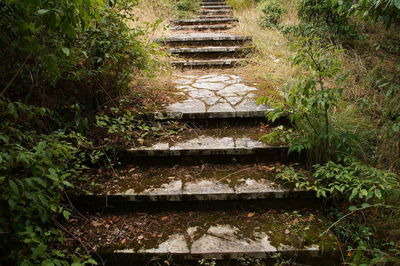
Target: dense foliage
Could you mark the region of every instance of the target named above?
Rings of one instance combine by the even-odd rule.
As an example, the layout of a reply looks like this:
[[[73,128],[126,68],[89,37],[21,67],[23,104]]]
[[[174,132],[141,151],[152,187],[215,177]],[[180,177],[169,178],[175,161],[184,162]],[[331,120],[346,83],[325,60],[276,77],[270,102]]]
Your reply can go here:
[[[59,221],[78,214],[68,200],[66,190],[74,187],[74,182],[84,177],[84,170],[102,158],[107,164],[110,159],[108,155],[104,156],[116,134],[131,135],[133,139],[160,129],[142,123],[128,112],[111,119],[104,114],[96,115],[105,104],[117,105],[116,96],[126,92],[134,76],[150,73],[158,67],[158,62],[152,59],[156,46],[143,37],[161,22],[157,21],[133,28],[129,22],[136,20],[137,0],[110,1],[96,0],[23,1],[0,0],[0,9],[2,33],[0,37],[0,159],[0,225],[1,265],[79,265],[97,263],[88,255],[90,250],[68,249],[62,245],[64,236],[74,237],[72,232],[66,232]],[[191,1],[182,0],[171,5],[174,10],[193,9]]]
[[[0,4],[0,10],[2,18],[2,34],[0,38],[0,44],[2,51],[0,60],[8,63],[1,65],[0,83],[2,88],[1,95],[31,103],[56,106],[61,102],[65,104],[67,99],[70,103],[80,102],[93,109],[103,102],[111,99],[121,91],[126,88],[129,77],[138,68],[144,68],[147,63],[147,52],[138,38],[143,32],[128,27],[124,20],[133,17],[132,9],[137,1],[122,1],[117,5],[112,1],[95,0],[85,1],[66,0],[62,1],[15,1],[3,0]]]

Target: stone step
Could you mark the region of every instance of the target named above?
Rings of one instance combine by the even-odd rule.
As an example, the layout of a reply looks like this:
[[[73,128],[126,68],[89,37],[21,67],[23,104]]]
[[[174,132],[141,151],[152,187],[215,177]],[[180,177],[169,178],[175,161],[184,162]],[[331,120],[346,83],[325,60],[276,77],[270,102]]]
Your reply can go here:
[[[220,2],[207,2],[203,1],[201,4],[202,8],[204,6],[226,6],[226,3],[222,1]]]
[[[248,81],[239,76],[226,73],[225,74],[217,73],[212,71],[200,74],[194,73],[185,73],[177,75],[173,81],[175,85],[175,94],[181,97],[179,101],[167,105],[161,110],[151,115],[152,119],[183,120],[217,119],[258,118],[265,118],[265,112],[271,110],[266,106],[257,105],[256,102],[258,91],[258,83]]]
[[[244,59],[232,58],[226,58],[228,59],[224,59],[202,60],[185,60],[173,61],[171,65],[182,68],[193,68],[191,69],[198,68],[227,68],[236,66],[244,62],[245,61]]]
[[[178,55],[182,58],[201,58],[205,59],[205,58],[209,59],[214,58],[239,58],[243,57],[253,49],[251,47],[231,46],[224,46],[220,47],[200,47],[192,48],[186,47],[166,49],[165,52],[173,54]]]
[[[231,35],[232,34],[216,33],[203,33],[197,32],[199,33],[189,33],[172,36],[162,39],[155,40],[159,43],[175,48],[180,47],[193,47],[216,46],[236,46],[245,44],[251,42],[251,37]]]
[[[209,10],[214,9],[216,10],[221,9],[232,10],[232,7],[227,5],[203,5],[202,8],[204,10]]]
[[[201,15],[197,16],[197,18],[202,19],[208,19],[223,18],[234,18],[230,15]]]
[[[202,2],[203,4],[208,3],[213,3],[226,4],[226,1],[224,0],[203,0]]]
[[[200,12],[200,14],[205,15],[218,15],[222,14],[226,15],[230,15],[232,14],[232,10],[230,9],[202,9]]]
[[[86,246],[91,248],[95,259],[101,256],[103,262],[107,260],[107,265],[145,265],[150,259],[153,263],[158,258],[162,262],[166,260],[171,260],[175,263],[179,261],[186,265],[184,261],[205,259],[230,260],[233,264],[237,259],[244,258],[273,259],[273,258],[303,265],[339,265],[340,257],[339,248],[335,236],[330,232],[320,235],[330,224],[323,214],[315,211],[287,212],[279,211],[253,212],[241,211],[220,211],[206,212],[200,211],[151,213],[135,212],[127,214],[95,214],[74,218],[64,224],[65,232],[73,232],[74,237],[66,237],[66,246],[76,246],[75,239],[84,239]]]
[[[295,190],[275,182],[276,174],[282,172],[286,165],[274,164],[256,163],[258,164],[230,164],[226,165],[204,164],[189,166],[178,165],[172,166],[152,166],[148,167],[133,165],[117,169],[107,175],[107,169],[99,171],[93,171],[89,178],[80,187],[84,188],[83,192],[78,192],[78,188],[74,189],[74,195],[70,196],[76,206],[86,209],[100,209],[107,206],[118,209],[127,209],[128,206],[136,210],[145,210],[149,206],[155,205],[159,208],[166,209],[167,204],[179,209],[186,203],[192,210],[201,208],[202,210],[229,209],[236,208],[240,203],[248,208],[253,205],[256,209],[284,208],[288,209],[299,208],[312,208],[318,201],[314,193],[303,190]],[[91,188],[90,184],[100,184]],[[141,206],[140,203],[150,203],[149,204]],[[213,202],[212,206],[204,203]]]
[[[172,138],[164,139],[158,139],[141,144],[132,142],[130,146],[127,145],[124,149],[119,151],[119,157],[123,163],[147,164],[158,165],[182,164],[195,165],[201,162],[211,162],[216,164],[230,162],[244,162],[248,163],[265,162],[300,162],[303,160],[296,154],[288,154],[288,148],[280,143],[275,143],[267,144],[259,140],[263,136],[274,128],[265,124],[261,124],[253,126],[234,126],[227,124],[212,128],[206,128],[202,127],[194,128],[188,128]],[[223,110],[227,107],[225,103],[212,106],[212,108]],[[193,101],[192,108],[196,108],[197,103]]]
[[[235,26],[228,24],[222,24],[218,25],[194,25],[178,26],[174,26],[169,29],[177,31],[182,30],[193,30],[198,31],[217,30],[227,30],[232,28]]]
[[[201,25],[214,24],[212,25],[223,23],[233,23],[238,21],[238,19],[225,17],[226,18],[221,18],[201,19],[184,19],[172,21],[173,24],[176,25]]]

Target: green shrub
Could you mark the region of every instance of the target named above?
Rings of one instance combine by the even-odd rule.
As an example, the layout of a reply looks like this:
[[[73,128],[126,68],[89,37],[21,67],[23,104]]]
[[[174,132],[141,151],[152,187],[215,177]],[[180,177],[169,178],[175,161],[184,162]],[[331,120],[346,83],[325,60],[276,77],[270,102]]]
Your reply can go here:
[[[290,152],[307,152],[309,163],[312,164],[320,162],[325,162],[354,153],[360,148],[359,140],[353,132],[341,126],[333,119],[335,110],[338,106],[343,90],[340,86],[346,77],[342,70],[337,55],[342,51],[337,49],[332,45],[321,45],[319,39],[307,38],[303,38],[293,45],[296,53],[293,59],[293,64],[304,68],[307,72],[305,76],[300,76],[297,83],[288,85],[284,90],[281,97],[277,99],[265,97],[259,99],[257,103],[270,105],[274,110],[267,113],[267,117],[270,121],[274,121],[281,116],[286,114],[292,123],[294,128],[286,138],[290,146]]]
[[[81,136],[73,132],[69,133],[58,129],[51,130],[52,125],[48,122],[55,118],[55,114],[48,109],[31,106],[18,102],[12,102],[0,100],[0,200],[1,204],[0,215],[0,226],[1,234],[0,243],[3,254],[1,260],[4,265],[67,265],[72,262],[95,263],[87,255],[57,249],[57,244],[63,243],[62,235],[57,225],[59,219],[68,219],[73,212],[70,206],[62,204],[66,189],[73,187],[73,180],[80,176],[85,168],[84,162],[90,157],[83,150],[79,148],[79,144],[91,145]],[[93,154],[92,159],[95,160],[99,154]]]
[[[179,0],[176,5],[178,10],[179,11],[192,12],[196,11],[199,7],[199,1],[191,0]]]
[[[4,88],[0,94],[15,100],[21,100],[28,103],[55,105],[73,104],[78,102],[93,109],[102,103],[109,100],[126,88],[135,69],[145,67],[149,61],[146,50],[138,37],[144,33],[138,29],[131,29],[126,25],[125,20],[134,17],[133,8],[137,1],[120,1],[114,5],[114,1],[105,1],[101,0],[87,1],[64,0],[60,1],[7,1],[0,3],[0,12],[3,30],[0,39],[2,50],[0,57],[1,62],[7,62],[0,66],[0,87]]]
[[[317,197],[332,198],[339,200],[344,200],[355,203],[362,203],[367,202],[372,204],[379,203],[384,203],[390,200],[397,200],[400,195],[400,185],[398,181],[399,177],[395,174],[369,166],[357,161],[351,160],[342,164],[330,161],[322,165],[314,165],[313,170],[311,174],[299,172],[292,167],[288,167],[281,173],[276,176],[277,179],[288,184],[294,184],[297,189],[313,190],[317,192]]]
[[[284,29],[284,33],[293,33],[298,36],[304,36],[302,37],[313,36],[322,39],[334,41],[338,40],[342,41],[351,40],[358,37],[355,27],[349,23],[349,20],[342,8],[347,10],[350,6],[344,3],[342,6],[341,12],[339,12],[339,6],[338,2],[326,0],[301,0],[299,4],[298,13],[299,13],[300,23],[294,26],[290,26]]]
[[[279,27],[280,22],[281,18],[282,15],[287,12],[284,8],[281,3],[277,2],[264,1],[260,3],[259,8],[264,14],[259,24],[263,27],[274,28]]]

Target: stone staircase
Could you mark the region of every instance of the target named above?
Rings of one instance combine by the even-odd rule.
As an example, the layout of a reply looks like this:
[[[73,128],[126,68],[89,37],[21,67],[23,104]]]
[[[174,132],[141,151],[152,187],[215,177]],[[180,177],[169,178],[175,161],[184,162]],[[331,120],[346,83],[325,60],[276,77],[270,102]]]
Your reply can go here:
[[[178,57],[172,63],[174,66],[187,69],[200,68],[228,68],[243,62],[245,56],[252,48],[250,45],[252,39],[223,33],[225,31],[234,28],[239,20],[232,16],[232,7],[226,5],[224,1],[207,1],[202,4],[198,17],[193,19],[184,19],[172,21],[172,25],[171,30],[185,32],[181,34],[169,37],[160,41],[167,47],[166,51]]]
[[[210,27],[211,33],[198,33],[199,28],[191,28],[191,32],[170,37],[163,40],[170,53],[179,55],[179,61],[174,61],[174,65],[185,68],[184,72],[176,72],[174,83],[178,100],[155,113],[148,114],[149,118],[161,121],[177,121],[185,125],[181,133],[172,140],[155,141],[120,151],[122,165],[111,174],[106,174],[100,170],[93,175],[93,180],[99,184],[91,193],[70,196],[80,210],[86,211],[86,219],[68,225],[78,238],[91,241],[94,256],[102,265],[150,265],[154,261],[159,261],[158,265],[199,265],[198,259],[215,259],[219,265],[289,265],[297,263],[304,265],[338,265],[338,246],[335,236],[330,233],[319,235],[329,226],[319,202],[314,193],[289,187],[274,178],[285,166],[294,163],[302,163],[302,156],[288,155],[286,146],[266,144],[259,139],[275,127],[265,120],[265,113],[270,108],[256,105],[257,82],[250,82],[233,73],[235,68],[225,69],[224,73],[208,67],[232,67],[241,60],[243,52],[251,41],[248,37],[229,35],[218,29]],[[232,9],[222,0],[205,0],[198,19],[174,21],[175,27],[228,25],[233,26],[236,20],[231,17]],[[254,260],[262,260],[264,264],[251,264]],[[190,67],[201,67],[193,72]]]

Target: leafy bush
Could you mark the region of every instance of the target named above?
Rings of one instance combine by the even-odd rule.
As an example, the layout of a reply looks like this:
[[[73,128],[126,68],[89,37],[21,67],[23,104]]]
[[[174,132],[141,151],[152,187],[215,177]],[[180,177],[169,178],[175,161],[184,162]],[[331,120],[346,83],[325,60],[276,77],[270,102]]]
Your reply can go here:
[[[338,12],[342,12],[346,10],[348,15],[381,22],[388,27],[393,26],[398,26],[400,23],[400,0],[354,0],[349,2],[337,1],[336,4],[336,9]]]
[[[307,151],[309,162],[312,164],[316,162],[326,162],[344,155],[351,154],[360,148],[359,141],[355,134],[345,128],[340,126],[332,119],[335,108],[338,107],[343,88],[339,87],[347,75],[341,71],[340,62],[336,57],[342,51],[337,49],[332,45],[321,45],[318,39],[305,38],[294,44],[296,54],[293,59],[293,65],[302,66],[308,73],[304,76],[300,76],[297,83],[290,85],[288,89],[284,91],[282,97],[277,99],[265,97],[259,99],[257,103],[270,105],[274,110],[267,113],[267,117],[270,121],[274,121],[281,116],[287,114],[295,129],[286,136],[290,146],[290,152],[298,152]]]
[[[0,14],[3,18],[2,23],[3,32],[0,38],[0,45],[2,49],[0,60],[7,63],[1,65],[0,73],[0,86],[4,89],[0,92],[0,96],[6,96],[17,100],[51,106],[68,103],[73,104],[77,101],[92,109],[111,98],[125,88],[136,68],[144,68],[149,60],[143,45],[138,37],[143,33],[139,30],[129,28],[124,21],[134,16],[133,9],[136,1],[120,1],[114,5],[114,1],[105,1],[101,0],[85,1],[66,0],[58,1],[6,1],[0,3]]]
[[[299,172],[292,167],[287,168],[276,176],[277,179],[290,184],[294,184],[297,189],[313,190],[317,192],[318,197],[341,199],[356,203],[368,202],[370,203],[385,202],[390,199],[395,200],[399,198],[400,194],[400,188],[397,175],[389,172],[365,165],[357,161],[352,160],[343,164],[330,161],[325,164],[312,166],[314,171],[310,174]]]
[[[343,10],[351,7],[345,4],[348,2],[343,2],[339,11],[339,6],[338,2],[326,0],[301,0],[298,11],[299,12],[300,24],[294,26],[290,26],[284,29],[284,33],[294,33],[295,35],[307,37],[308,36],[312,36],[324,39],[329,39],[333,41],[338,40],[344,41],[345,40],[351,40],[358,37],[358,35],[354,26],[350,24],[348,18]]]
[[[276,2],[264,1],[260,3],[259,8],[264,14],[264,17],[261,18],[260,24],[262,27],[275,28],[279,27],[280,19],[281,21],[281,16],[286,12],[287,12],[281,4],[282,3]]]
[[[56,115],[50,110],[27,105],[19,102],[12,102],[0,100],[0,183],[1,203],[0,218],[2,257],[3,262],[7,265],[68,264],[68,262],[95,263],[89,257],[59,250],[54,245],[62,242],[61,232],[57,226],[59,216],[68,219],[72,212],[71,208],[61,203],[66,189],[73,187],[72,180],[80,176],[86,167],[83,163],[88,157],[83,150],[79,150],[79,143],[87,144],[84,138],[78,134],[72,133],[68,134],[60,130],[51,131],[51,125],[47,123]],[[45,128],[49,129],[49,134],[37,130]]]
[[[196,11],[199,7],[199,1],[189,0],[179,0],[176,5],[178,10],[181,11],[192,12]]]

